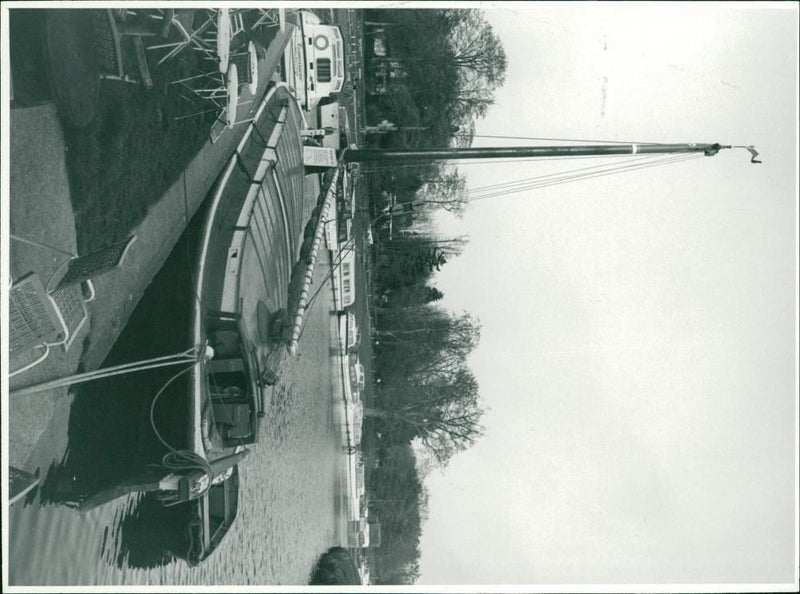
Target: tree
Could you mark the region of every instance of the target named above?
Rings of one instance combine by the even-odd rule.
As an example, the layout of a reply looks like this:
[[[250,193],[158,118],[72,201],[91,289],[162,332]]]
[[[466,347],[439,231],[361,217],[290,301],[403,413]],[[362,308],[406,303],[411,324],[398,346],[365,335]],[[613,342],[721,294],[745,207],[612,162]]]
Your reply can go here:
[[[371,573],[373,582],[377,584],[411,584],[418,578],[418,571],[414,571],[420,554],[419,545],[421,530],[421,514],[427,505],[427,499],[416,468],[416,458],[409,443],[380,449],[378,467],[370,470],[367,475],[367,491],[370,504],[369,515],[381,523],[382,541],[381,546],[374,550],[374,561]]]
[[[384,299],[376,317],[376,374],[381,380],[373,407],[366,412],[371,423],[379,424],[393,443],[402,444],[418,438],[440,465],[445,463],[455,452],[470,446],[481,433],[480,420],[482,412],[475,379],[465,363],[479,336],[479,325],[468,316],[451,316],[433,304],[442,296],[429,285],[433,273],[462,251],[464,238],[440,238],[435,230],[433,213],[442,208],[459,216],[467,205],[465,180],[455,170],[419,161],[399,167],[376,167],[368,179],[372,213],[391,225],[376,226],[376,291]],[[484,117],[494,101],[494,92],[506,80],[507,60],[502,44],[480,10],[448,9],[423,10],[376,9],[365,12],[365,19],[383,24],[386,52],[392,56],[391,73],[385,60],[367,60],[367,80],[373,74],[391,82],[391,93],[369,95],[367,106],[368,122],[388,121],[395,129],[390,133],[368,135],[367,142],[377,148],[471,146],[475,133],[475,119]],[[397,567],[398,576],[407,570]]]
[[[312,571],[309,581],[309,585],[361,585],[361,579],[356,565],[349,552],[344,547],[332,547],[319,557]]]
[[[451,94],[451,111],[450,120],[456,122],[470,122],[477,118],[485,117],[489,107],[494,104],[494,97],[493,90],[485,85],[485,80],[467,74],[457,90]]]
[[[381,312],[378,318],[376,361],[381,380],[375,407],[365,410],[365,416],[379,419],[393,441],[402,442],[418,438],[440,464],[445,464],[454,453],[467,448],[483,433],[479,422],[483,412],[479,398],[477,382],[466,364],[467,357],[477,344],[480,336],[480,325],[467,313],[453,315],[434,305],[429,304],[412,307],[392,308]]]
[[[426,184],[418,191],[414,201],[415,206],[431,208],[440,208],[459,216],[463,214],[467,204],[466,193],[466,181],[454,166],[450,171],[443,169],[437,178],[421,180]]]
[[[447,261],[451,257],[459,253],[464,242],[463,238],[449,239],[439,239],[415,233],[407,233],[381,243],[377,263],[377,269],[376,280],[381,291],[388,289],[394,289],[423,282],[431,276],[434,270],[439,270]]]
[[[402,134],[395,133],[389,142],[408,143],[407,146],[448,146],[458,131],[456,143],[463,146],[472,139],[474,118],[484,117],[494,101],[494,92],[506,80],[507,60],[502,44],[480,10],[448,9],[428,10],[381,10],[373,17],[380,22],[398,25],[385,28],[385,38],[394,60],[401,65],[404,78],[392,80],[392,92],[378,99],[370,97],[367,110],[375,114],[372,101],[383,103],[380,116],[396,123]],[[372,74],[370,60],[366,75],[368,80]]]
[[[484,432],[480,422],[483,410],[479,402],[477,382],[469,369],[461,368],[451,377],[433,377],[428,385],[409,385],[406,392],[413,395],[413,399],[399,406],[386,409],[364,408],[364,417],[379,417],[394,428],[401,438],[418,438],[423,445],[440,465],[446,465],[452,455],[473,445]]]
[[[489,87],[493,89],[502,85],[505,79],[507,60],[501,41],[483,15],[482,11],[475,9],[450,11],[455,24],[449,39],[453,54],[453,60],[457,67],[475,74],[477,78],[484,79]]]
[[[386,306],[381,309],[385,311],[391,308],[412,308],[441,300],[444,295],[439,289],[428,285],[424,282],[420,282],[401,287],[395,291],[387,294]]]

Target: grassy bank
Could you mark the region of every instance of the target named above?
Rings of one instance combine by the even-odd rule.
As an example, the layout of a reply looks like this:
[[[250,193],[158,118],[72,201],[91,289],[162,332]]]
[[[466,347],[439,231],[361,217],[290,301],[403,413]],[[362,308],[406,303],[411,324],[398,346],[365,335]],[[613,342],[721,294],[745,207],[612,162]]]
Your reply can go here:
[[[175,181],[207,139],[212,113],[192,119],[174,120],[186,112],[185,100],[177,93],[165,93],[115,81],[104,81],[101,86],[101,99],[97,115],[89,126],[81,129],[65,124],[66,157],[71,189],[71,197],[76,217],[76,228],[79,252],[86,252],[123,238],[142,220],[151,205],[155,203]]]
[[[62,117],[67,149],[67,160],[79,251],[86,252],[123,238],[142,220],[150,208],[176,180],[206,141],[217,112],[210,103],[201,101],[187,87],[169,83],[205,71],[217,72],[215,64],[190,49],[183,50],[177,57],[159,65],[158,60],[165,50],[147,49],[146,54],[153,86],[147,90],[143,85],[111,80],[101,80],[93,118],[87,126],[74,126],[75,118]],[[113,44],[105,11],[84,11],[93,13],[90,25],[61,26],[55,29],[60,35],[46,39],[50,50],[50,62],[68,62],[52,58],[62,47],[68,51],[75,35],[91,36],[97,60],[96,69],[65,66],[49,75],[57,87],[60,80],[71,89],[91,87],[101,72],[115,71]],[[126,72],[139,76],[131,37],[122,37],[122,49]],[[267,30],[251,35],[262,53],[274,36],[274,31]],[[52,20],[72,11],[48,11]],[[206,17],[198,10],[194,13],[195,25]],[[150,44],[164,43],[164,38],[152,37]],[[178,34],[173,29],[170,40]],[[243,36],[237,43],[247,43]],[[255,17],[248,15],[246,24]]]

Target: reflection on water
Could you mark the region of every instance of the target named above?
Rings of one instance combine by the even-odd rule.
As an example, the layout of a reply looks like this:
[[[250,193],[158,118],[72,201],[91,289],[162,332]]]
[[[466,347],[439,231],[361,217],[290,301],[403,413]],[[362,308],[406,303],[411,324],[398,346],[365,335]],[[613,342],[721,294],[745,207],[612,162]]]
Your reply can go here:
[[[166,449],[155,439],[148,416],[154,394],[180,367],[133,374],[86,384],[78,391],[71,410],[68,429],[69,445],[63,460],[48,471],[37,496],[13,507],[9,516],[9,579],[11,584],[305,584],[316,558],[340,539],[334,503],[337,470],[342,458],[331,423],[331,365],[329,349],[329,302],[324,290],[310,313],[299,358],[292,359],[273,393],[263,425],[263,437],[240,466],[241,479],[238,518],[212,557],[193,568],[180,559],[189,546],[186,530],[187,505],[164,508],[154,495],[129,494],[83,513],[75,507],[146,470],[149,464],[159,462]],[[150,287],[103,367],[186,349],[190,298],[186,239],[182,240]],[[160,399],[154,415],[160,432],[172,444],[180,445],[185,437],[185,392],[178,380]],[[316,282],[321,283],[324,270],[318,270]]]
[[[120,568],[126,566],[149,569],[164,565],[178,558],[185,558],[190,545],[186,528],[190,513],[190,506],[186,504],[166,508],[154,494],[145,494],[131,512],[120,518],[118,536],[105,544],[119,544],[112,548],[106,546],[102,547],[106,554],[106,561],[115,564]]]

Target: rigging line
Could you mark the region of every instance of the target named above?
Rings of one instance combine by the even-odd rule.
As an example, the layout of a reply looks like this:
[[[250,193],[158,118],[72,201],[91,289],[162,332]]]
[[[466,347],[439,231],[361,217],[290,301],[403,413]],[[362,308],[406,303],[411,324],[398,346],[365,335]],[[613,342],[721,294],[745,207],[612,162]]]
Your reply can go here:
[[[580,159],[601,159],[606,158],[612,160],[624,158],[632,156],[630,152],[629,154],[607,155],[575,155],[556,157],[531,157],[504,159],[475,159],[465,160],[459,163],[459,165],[481,165],[503,163],[534,162],[545,162],[565,160],[569,160],[574,161]],[[455,160],[451,159],[448,162]]]
[[[548,178],[535,179],[523,184],[522,183],[511,186],[494,188],[480,192],[468,193],[469,197],[472,199],[479,197],[501,195],[505,193],[523,191],[529,189],[568,182],[577,179],[586,179],[599,176],[607,172],[616,171],[623,171],[629,168],[643,167],[645,165],[630,165],[623,168],[607,168],[595,171],[577,172],[571,172]]]
[[[203,490],[195,498],[203,497],[210,489],[215,478],[215,474],[211,465],[206,459],[191,450],[178,450],[170,445],[163,437],[157,429],[154,416],[155,405],[159,398],[165,391],[169,385],[179,377],[193,369],[197,363],[192,363],[169,378],[156,394],[151,403],[149,414],[151,426],[158,440],[169,450],[162,458],[162,466],[171,471],[181,471],[195,469],[200,469],[207,475],[208,481]],[[161,501],[167,507],[180,503],[179,499],[173,496]]]
[[[623,167],[613,168],[597,172],[591,172],[575,175],[566,175],[562,177],[551,180],[545,180],[505,191],[499,190],[481,195],[477,198],[500,196],[505,194],[554,185],[587,178],[599,177],[629,170],[642,169],[659,165],[688,160],[696,157],[693,155],[690,157],[671,158],[670,160],[663,160],[655,163],[633,164]]]
[[[583,177],[588,177],[592,175],[591,169],[595,169],[597,173],[608,171],[612,171],[623,170],[627,168],[637,168],[671,161],[675,159],[675,155],[671,155],[666,159],[659,155],[657,159],[650,158],[629,160],[622,164],[615,165],[611,164],[606,164],[540,176],[533,178],[528,178],[507,184],[499,184],[476,189],[479,191],[470,191],[469,194],[474,195],[491,194],[501,190],[530,187],[539,185],[549,180],[556,181],[567,179],[574,176]],[[679,159],[680,161],[683,157],[683,153]]]
[[[653,167],[660,165],[676,163],[698,158],[704,155],[693,155],[678,159],[674,159],[670,161],[648,164],[644,164],[637,166],[632,166],[615,170],[610,170],[589,175],[578,176],[562,180],[555,180],[538,184],[533,184],[529,187],[515,189],[508,192],[497,192],[473,198],[468,198],[469,203],[490,198],[499,197],[528,190],[532,190],[555,185],[573,182],[596,177],[603,177],[609,175]]]
[[[29,386],[10,392],[10,394],[17,396],[26,395],[51,389],[79,384],[100,379],[162,367],[175,365],[200,359],[200,352],[198,348],[193,347],[184,352],[138,361],[132,362],[71,375]]]
[[[612,144],[664,144],[666,143],[661,143],[638,141],[623,141],[609,140],[587,139],[573,139],[557,138],[537,137],[515,136],[489,135],[484,135],[474,134],[472,138],[485,138],[508,139],[531,140],[569,142],[599,143]],[[467,135],[455,135],[458,137],[468,137],[471,135]]]
[[[562,175],[571,171],[579,171],[603,168],[614,164],[608,163],[600,164],[563,172],[551,173],[540,176],[536,176],[513,181],[487,185],[488,186],[480,186],[469,190],[470,192],[489,190],[502,187],[507,187],[530,181],[551,177]],[[623,163],[637,162],[645,160],[652,160],[655,155],[645,155],[636,158],[627,160]]]
[[[156,403],[169,385],[180,376],[190,371],[197,363],[192,363],[169,378],[156,394],[151,403],[149,415],[151,426],[157,438],[166,448],[172,452],[177,452],[178,450],[165,441],[156,427],[154,416],[154,412]]]
[[[510,192],[515,192],[558,184],[576,180],[604,176],[612,173],[623,172],[627,170],[636,170],[679,161],[688,160],[688,157],[673,158],[656,162],[636,164],[632,164],[622,167],[610,168],[600,171],[566,175],[549,180],[543,180],[531,183],[525,186],[520,186],[506,190],[498,190],[478,194],[478,197],[490,197],[500,195]]]
[[[594,170],[621,169],[628,167],[637,167],[676,158],[683,158],[687,153],[673,154],[667,155],[646,155],[622,161],[603,163],[597,165],[569,170],[555,172],[507,183],[497,184],[475,188],[478,190],[489,190],[499,187],[514,185],[518,185],[523,182],[557,177],[561,177],[575,173]]]
[[[325,286],[328,280],[332,279],[333,273],[341,267],[345,255],[346,255],[352,252],[355,253],[355,242],[350,242],[345,244],[348,247],[344,250],[338,250],[336,255],[328,272],[319,287],[309,300],[309,306],[313,303],[319,293]],[[305,323],[301,332],[301,336],[305,326]]]

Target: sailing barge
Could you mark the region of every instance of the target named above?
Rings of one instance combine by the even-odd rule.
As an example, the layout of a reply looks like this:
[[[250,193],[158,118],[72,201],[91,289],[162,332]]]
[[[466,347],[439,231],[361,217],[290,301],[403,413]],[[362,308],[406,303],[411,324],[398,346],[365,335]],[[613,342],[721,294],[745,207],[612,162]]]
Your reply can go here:
[[[244,446],[257,441],[259,420],[264,416],[265,398],[263,375],[269,350],[270,315],[280,309],[288,292],[292,264],[299,255],[303,216],[303,157],[300,136],[302,116],[295,102],[284,100],[274,128],[260,156],[254,158],[244,139],[230,163],[206,213],[195,270],[195,299],[191,332],[193,345],[208,344],[206,362],[192,368],[190,383],[189,445],[193,453],[212,464],[240,456]],[[238,475],[234,465],[228,477],[195,501],[194,521],[190,522],[193,541],[201,544],[190,552],[188,561],[195,564],[208,556],[227,531],[236,514]],[[728,146],[716,144],[660,145],[633,144],[580,147],[533,147],[510,149],[514,156],[543,157],[573,155],[624,155],[678,153],[700,153],[710,157]],[[508,149],[487,149],[495,154],[487,154],[485,148],[436,151],[381,151],[356,149],[345,152],[345,161],[398,160],[426,158],[443,159],[509,156]],[[353,280],[344,271],[339,279],[337,308],[349,305]],[[350,237],[338,251],[352,254]],[[256,117],[258,121],[276,88],[272,90]],[[339,269],[352,269],[352,262],[341,261]],[[758,153],[751,147],[741,147],[751,152],[754,163]]]
[[[142,369],[175,364],[188,365],[163,384],[150,406],[150,420],[157,437],[169,450],[161,465],[71,504],[85,511],[134,492],[153,493],[167,506],[179,506],[183,536],[188,536],[188,549],[173,554],[196,566],[216,549],[237,517],[239,488],[239,462],[250,452],[246,447],[257,442],[267,400],[265,373],[268,356],[287,345],[271,341],[270,319],[287,305],[292,268],[299,256],[304,222],[308,219],[314,204],[306,204],[304,187],[305,171],[301,130],[305,128],[302,112],[284,83],[271,86],[235,152],[186,237],[195,252],[190,264],[191,282],[183,278],[183,266],[176,266],[174,283],[185,288],[192,307],[186,320],[174,320],[188,331],[186,337],[169,341],[193,347],[183,353],[105,369]],[[164,440],[154,420],[154,410],[161,394],[164,400],[189,404],[179,414],[186,427]]]
[[[283,84],[271,88],[221,177],[206,209],[194,267],[194,296],[190,334],[191,344],[206,346],[206,361],[193,367],[189,374],[188,450],[210,463],[229,459],[258,440],[260,423],[265,414],[267,386],[264,377],[270,346],[270,320],[286,303],[292,266],[298,257],[307,208],[304,204],[304,169],[300,130],[305,126],[300,109]],[[235,518],[238,498],[238,472],[234,466],[228,477],[193,502],[192,541],[198,544],[186,560],[192,564],[200,562],[212,552]]]

